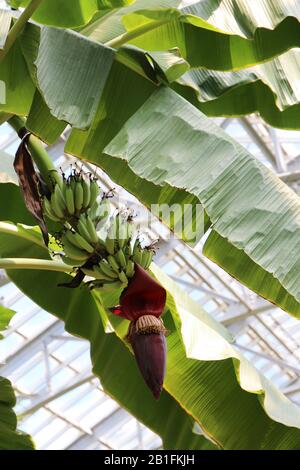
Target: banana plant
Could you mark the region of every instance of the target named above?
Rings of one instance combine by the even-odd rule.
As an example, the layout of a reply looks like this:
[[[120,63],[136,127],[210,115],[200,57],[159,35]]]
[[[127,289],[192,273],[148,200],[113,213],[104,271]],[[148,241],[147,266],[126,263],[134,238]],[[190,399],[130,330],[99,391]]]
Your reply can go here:
[[[179,8],[179,1],[113,1],[11,0],[11,7],[25,7],[18,19],[11,12],[3,11],[0,16],[0,79],[4,86],[0,102],[1,122],[8,121],[22,139],[14,164],[23,194],[11,183],[0,184],[1,200],[10,201],[0,211],[0,267],[6,269],[13,282],[36,303],[65,322],[66,330],[90,341],[93,369],[107,392],[151,429],[161,436],[165,448],[276,449],[300,448],[300,410],[283,396],[241,356],[228,332],[211,318],[152,263],[152,253],[140,246],[127,243],[126,250],[108,234],[104,240],[93,231],[99,223],[99,198],[94,183],[76,172],[65,180],[52,166],[51,160],[38,140],[53,144],[69,124],[72,128],[65,150],[80,159],[96,164],[149,208],[154,204],[202,205],[205,230],[210,230],[203,250],[206,255],[250,288],[296,317],[300,316],[300,295],[299,284],[300,246],[299,201],[296,195],[243,148],[206,117],[201,110],[213,116],[228,101],[221,114],[243,114],[257,110],[270,122],[281,127],[296,128],[296,100],[285,94],[278,109],[275,94],[283,91],[277,84],[282,78],[277,69],[280,58],[292,57],[294,47],[299,47],[299,24],[296,19],[297,9],[273,0],[255,1],[256,7],[263,4],[268,14],[262,20],[250,15],[245,23],[245,2],[201,2],[187,9]],[[136,280],[140,269],[146,272],[147,285],[158,285],[147,324],[143,323],[145,315],[137,314],[138,298],[149,299]],[[259,79],[264,84],[274,105],[267,114],[259,92]],[[150,352],[156,370],[149,375],[143,358]],[[92,290],[78,289],[87,274],[92,278]],[[196,421],[210,441],[192,432]],[[113,285],[114,301],[104,290]],[[228,102],[238,103],[241,90],[246,97],[239,106]],[[233,12],[226,22],[223,7]],[[106,334],[105,326],[109,322],[114,333]],[[176,232],[176,214],[169,227]],[[142,379],[133,357],[133,351],[146,385]],[[117,299],[121,304],[110,312]],[[129,319],[131,324],[126,340]]]

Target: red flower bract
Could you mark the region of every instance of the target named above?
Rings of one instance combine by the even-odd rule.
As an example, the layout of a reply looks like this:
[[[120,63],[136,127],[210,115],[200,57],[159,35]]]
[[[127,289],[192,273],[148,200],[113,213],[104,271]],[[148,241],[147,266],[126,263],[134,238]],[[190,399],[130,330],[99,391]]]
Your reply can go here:
[[[131,345],[140,371],[146,383],[152,392],[155,399],[159,398],[163,385],[164,378],[166,370],[166,343],[165,336],[166,332],[162,320],[159,318],[162,313],[165,306],[166,298],[166,290],[159,284],[139,265],[135,263],[135,272],[127,287],[123,292],[120,299],[120,306],[113,308],[112,312],[117,315],[130,320],[129,330],[127,335],[127,339]]]
[[[120,305],[111,311],[129,320],[133,321],[144,315],[152,315],[158,317],[161,315],[165,306],[166,298],[166,290],[152,278],[142,267],[135,263],[135,273],[130,281],[128,287],[123,292],[120,298]]]
[[[128,338],[132,346],[137,363],[141,373],[147,385],[150,389],[155,399],[158,400],[163,387],[163,383],[166,370],[166,340],[163,332],[154,334],[141,334],[134,332]]]

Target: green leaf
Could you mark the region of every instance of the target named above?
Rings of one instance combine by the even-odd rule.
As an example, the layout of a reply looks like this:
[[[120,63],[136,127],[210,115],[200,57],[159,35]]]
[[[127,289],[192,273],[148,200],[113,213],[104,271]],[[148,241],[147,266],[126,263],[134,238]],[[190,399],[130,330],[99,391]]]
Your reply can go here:
[[[299,129],[299,123],[298,117],[300,106],[300,96],[294,78],[299,73],[300,57],[298,50],[291,50],[267,63],[256,66],[250,69],[237,72],[219,72],[202,69],[195,69],[191,70],[179,78],[173,88],[208,116],[239,116],[258,112],[264,120],[272,126],[287,129]]]
[[[39,23],[56,26],[63,28],[74,28],[84,25],[89,22],[95,13],[99,10],[105,9],[118,8],[131,3],[134,0],[43,0],[43,1],[35,13],[32,18]],[[9,3],[15,7],[26,7],[30,2],[30,0],[10,0]]]
[[[147,51],[165,50],[177,46],[183,56],[197,70],[192,70],[181,80],[176,90],[206,114],[212,116],[238,116],[258,111],[265,120],[273,126],[290,129],[299,129],[299,92],[294,77],[299,74],[299,51],[295,49],[285,52],[292,47],[299,47],[299,7],[293,3],[270,0],[255,0],[249,3],[226,0],[220,1],[203,1],[180,10],[181,16],[177,20],[156,28],[134,39],[131,43]],[[122,9],[105,19],[96,20],[82,32],[95,40],[104,42],[119,36],[127,30],[132,31],[141,24],[152,21],[153,25],[166,15],[166,10],[154,12],[159,8],[179,7],[175,3],[154,1],[149,4],[139,0],[131,7]],[[253,68],[244,72],[219,73],[211,70],[235,70],[249,66]],[[261,63],[274,57],[269,63]],[[204,48],[198,45],[205,44]]]
[[[90,125],[96,111],[100,97],[112,64],[114,56],[113,50],[90,40],[72,31],[52,28],[42,28],[39,35],[35,28],[29,25],[22,36],[23,42],[23,49],[32,74],[35,76],[36,82],[44,100],[53,116],[59,120],[68,122],[75,127],[84,128]],[[37,42],[39,36],[39,45]]]
[[[237,249],[236,256],[245,254],[266,272],[272,274],[292,299],[280,305],[295,316],[299,316],[300,286],[299,272],[300,254],[299,224],[297,215],[300,210],[298,197],[271,172],[217,126],[175,93],[167,88],[161,88],[155,92],[137,112],[124,124],[122,129],[104,150],[106,157],[105,171],[109,170],[107,163],[110,154],[115,170],[109,174],[128,190],[133,193],[144,203],[149,204],[147,190],[135,184],[138,178],[145,186],[145,181],[150,182],[158,188],[170,187],[183,188],[201,202],[213,225],[215,231]],[[258,292],[274,302],[279,302],[272,285],[258,287]],[[102,166],[102,157],[93,158],[89,145],[84,148],[83,156]],[[241,281],[245,280],[242,263],[237,261],[236,276]],[[151,203],[169,202],[153,192]],[[122,170],[122,175],[116,175],[118,165]],[[132,178],[132,172],[137,176]]]
[[[284,13],[275,17],[270,29],[264,28],[264,22],[261,27],[259,22],[248,38],[238,27],[233,31],[224,24],[226,20],[211,22],[211,18],[204,19],[197,15],[191,14],[185,9],[169,8],[157,9],[156,2],[151,5],[144,6],[144,2],[137,2],[131,10],[124,9],[109,18],[104,29],[101,28],[101,18],[99,29],[96,22],[87,30],[87,34],[94,39],[103,42],[113,38],[123,32],[121,22],[129,33],[146,24],[145,33],[141,30],[129,43],[148,51],[168,50],[177,46],[182,54],[192,67],[204,67],[216,70],[235,70],[248,67],[268,60],[294,47],[299,47],[300,42],[299,35],[300,26],[298,20],[292,14],[286,18]],[[288,7],[283,11],[287,14],[293,9]],[[203,43],[206,47],[199,47]],[[111,32],[107,32],[110,26]]]
[[[173,50],[167,51],[147,53],[147,55],[153,62],[154,67],[158,74],[166,83],[171,83],[181,76],[189,69],[189,65],[182,57],[178,48],[174,48]]]
[[[114,333],[105,334],[102,319],[108,317],[102,306],[99,294],[92,294],[86,289],[71,290],[58,288],[57,284],[68,279],[66,275],[41,271],[27,271],[26,276],[20,271],[9,271],[9,275],[19,288],[41,307],[65,321],[67,331],[90,340],[93,370],[100,378],[105,391],[139,419],[162,437],[165,448],[197,448],[196,434],[192,440],[191,427],[194,419],[199,423],[204,432],[225,449],[297,449],[300,445],[300,410],[281,394],[245,360],[230,342],[232,338],[227,331],[207,314],[158,269],[154,267],[156,276],[166,287],[169,292],[164,321],[170,332],[167,338],[168,348],[168,370],[165,383],[165,389],[159,402],[155,402],[141,377],[129,349]],[[13,236],[0,234],[0,254],[4,256],[45,258],[45,250]],[[109,313],[109,320],[114,326],[119,337],[123,338],[129,323]]]
[[[169,297],[167,301],[167,306],[172,314],[173,320],[181,335],[188,358],[200,361],[210,361],[225,360],[229,358],[233,358],[234,369],[239,383],[242,389],[257,394],[267,414],[276,421],[291,426],[299,427],[300,412],[298,407],[283,396],[270,381],[256,369],[240,352],[235,346],[233,339],[228,331],[199,307],[197,303],[190,298],[188,294],[184,291],[159,268],[153,263],[153,272],[158,280],[167,290]],[[186,370],[181,373],[170,373],[171,378],[180,377],[182,381],[186,376],[187,384],[191,382],[192,373],[188,374]],[[187,404],[184,387],[178,387],[180,401],[186,408]],[[174,351],[174,363],[180,371],[180,354],[176,356]],[[168,375],[165,386],[168,389]],[[227,381],[224,380],[223,386],[226,387]],[[249,438],[249,433],[246,433],[245,439]],[[199,375],[199,384],[203,382]],[[192,400],[190,406],[195,406]],[[240,444],[241,448],[247,444]],[[270,440],[268,445],[272,445]]]
[[[136,0],[129,6],[115,10],[106,15],[101,12],[97,14],[89,24],[81,30],[81,33],[89,37],[94,40],[104,43],[126,32],[126,30],[122,21],[122,17],[127,14],[143,9],[152,9],[177,8],[181,2],[180,0]]]
[[[20,189],[17,185],[10,183],[2,183],[0,186],[0,200],[5,202],[5,204],[0,204],[0,220],[5,221],[10,221],[16,223],[21,223],[27,225],[35,225],[36,222],[28,211],[25,205]]]
[[[26,124],[27,129],[43,140],[48,143],[52,143],[56,142],[64,130],[68,123],[56,119],[51,113],[43,98],[38,90],[36,90],[32,104]]]
[[[0,450],[34,450],[34,445],[31,437],[21,432],[16,429],[17,419],[13,409],[16,401],[13,389],[10,382],[6,379],[0,376]]]
[[[8,10],[0,9],[0,49],[3,49],[4,45],[5,44],[7,35],[9,31],[11,22],[11,18],[12,16],[10,11]]]
[[[232,245],[226,239],[222,237],[213,230],[205,244],[203,250],[204,255],[223,268],[231,275],[264,298],[269,299],[284,310],[292,313],[299,318],[300,316],[300,306],[298,301],[292,296],[289,293],[273,274],[266,271],[249,257],[246,253]]]
[[[182,235],[182,211],[178,210],[186,204],[190,204],[193,208],[192,220],[185,219],[186,238],[189,239],[190,230],[194,229],[193,225],[196,220],[203,220],[203,233],[208,227],[208,220],[201,207],[198,198],[184,189],[174,188],[168,184],[161,186],[154,184],[149,180],[142,179],[132,171],[125,160],[118,160],[110,158],[103,154],[103,149],[113,138],[126,122],[142,105],[149,97],[157,87],[152,83],[115,61],[110,74],[92,126],[88,131],[73,130],[66,146],[66,152],[93,162],[99,166],[114,180],[136,194],[148,207],[152,204],[166,204],[174,209],[174,218],[170,220],[168,214],[161,214],[162,220],[169,224],[178,236]],[[175,229],[178,225],[179,230]]]
[[[149,57],[156,72],[165,83],[171,83],[177,79],[174,89],[206,114],[212,116],[222,115],[231,116],[243,115],[258,111],[265,120],[274,126],[292,129],[298,129],[299,93],[293,77],[299,72],[299,52],[295,50],[289,51],[267,63],[263,63],[243,72],[232,72],[228,73],[204,70],[202,66],[215,69],[230,70],[256,64],[287,50],[288,46],[275,54],[268,49],[269,45],[274,43],[268,36],[277,34],[282,38],[277,42],[281,47],[284,43],[283,37],[293,38],[293,29],[281,31],[281,29],[290,28],[288,21],[297,22],[297,32],[299,24],[291,15],[284,20],[284,15],[295,11],[283,8],[281,13],[276,12],[274,20],[271,24],[274,30],[263,29],[264,23],[257,22],[257,26],[252,25],[251,33],[247,30],[247,40],[232,33],[243,34],[243,27],[237,27],[244,16],[240,15],[233,21],[229,15],[230,28],[224,20],[225,9],[219,8],[217,17],[220,25],[225,28],[225,32],[216,31],[217,22],[214,18],[215,5],[213,11],[202,8],[202,4],[191,10],[169,8],[170,2],[151,1],[148,6],[154,9],[145,9],[145,1],[139,0],[129,7],[118,9],[93,21],[82,33],[94,40],[104,42],[125,32],[124,23],[129,33],[148,24],[158,25],[163,21],[168,22],[128,42],[139,46],[138,50],[120,48],[117,54],[117,60],[154,81],[153,72],[147,63]],[[66,47],[57,47],[56,41],[46,41],[44,48],[40,47],[39,57],[43,57],[44,49],[53,59],[54,66],[49,68],[41,67],[40,74],[46,82],[47,89],[37,78],[34,64],[37,60],[40,39],[32,35],[33,25],[27,25],[22,38],[22,46],[33,79],[39,88],[52,114],[58,118],[58,122],[52,120],[53,131],[43,137],[41,130],[33,124],[32,131],[51,144],[63,125],[60,121],[65,120],[79,128],[84,128],[90,125],[107,76],[105,71],[98,89],[93,78],[89,80],[85,73],[91,70],[92,77],[96,76],[92,71],[95,62],[87,60],[87,67],[80,67],[81,74],[73,71],[76,58],[69,60],[69,67],[63,67],[63,72],[57,65],[56,57],[67,54]],[[75,97],[63,94],[71,79],[59,81],[55,80],[56,76],[63,77],[65,73],[77,81]],[[232,62],[237,54],[242,60],[246,60],[248,47],[257,55],[250,64],[244,63],[238,67]],[[208,41],[200,35],[210,34],[222,35],[221,42],[217,39],[212,42],[211,47],[201,48],[197,45]],[[86,59],[85,47],[89,49],[85,40],[77,38],[75,42],[73,37],[75,56],[82,43],[83,54]],[[39,114],[34,105],[32,121],[39,122]],[[81,98],[86,105],[79,111],[76,100]],[[264,47],[268,50],[269,57],[258,57]],[[208,61],[227,61],[228,66],[205,62]],[[235,44],[235,39],[246,41],[248,46]],[[195,68],[186,73],[189,65],[184,56]],[[83,81],[91,86],[87,90],[81,86]],[[64,31],[64,35],[71,40],[72,33]],[[198,12],[198,16],[186,15],[191,11]],[[73,105],[79,115],[73,117]],[[44,106],[45,118],[49,113]],[[65,99],[55,100],[56,95]],[[203,20],[212,20],[213,25]],[[168,49],[173,46],[172,54]],[[88,106],[91,99],[93,106]]]
[[[8,327],[10,321],[15,314],[16,312],[10,309],[3,307],[5,306],[0,305],[0,332],[3,331]],[[0,339],[3,339],[3,335],[0,333]]]
[[[0,70],[0,111],[2,112],[20,115],[27,115],[29,111],[33,97],[35,88],[28,71],[21,49],[18,39],[3,60],[2,59]]]

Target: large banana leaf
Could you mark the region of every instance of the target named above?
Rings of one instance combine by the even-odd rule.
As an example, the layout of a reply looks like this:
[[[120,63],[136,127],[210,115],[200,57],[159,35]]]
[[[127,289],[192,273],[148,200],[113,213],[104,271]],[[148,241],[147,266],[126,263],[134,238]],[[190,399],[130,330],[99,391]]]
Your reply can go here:
[[[20,432],[16,429],[17,423],[17,418],[13,410],[16,400],[10,381],[0,376],[0,450],[31,450],[35,448],[30,436]],[[9,323],[15,312],[0,305],[0,340],[3,339],[1,332],[7,328]]]
[[[21,50],[19,41],[18,39],[0,64],[0,85],[4,84],[5,98],[3,103],[1,98],[0,101],[0,111],[2,112],[21,115],[27,115],[29,111],[35,89],[26,65],[24,57]]]
[[[70,28],[82,26],[89,22],[95,13],[99,10],[103,10],[117,8],[131,3],[134,0],[43,0],[43,1],[33,16],[34,20],[43,24],[56,26],[64,28]],[[25,7],[30,3],[30,0],[6,0],[14,8]]]
[[[53,28],[45,28],[41,30],[38,52],[35,60],[37,84],[52,115],[58,119],[68,122],[75,127],[85,128],[90,125],[94,116],[108,75],[114,58],[113,50],[100,44],[87,40],[75,32]]]
[[[36,136],[37,136],[46,142],[50,142],[52,143],[56,142],[64,130],[68,123],[59,120],[54,117],[51,113],[42,96],[40,92],[36,89],[30,110],[26,125],[28,129],[33,131]]]
[[[155,54],[158,51],[166,51],[172,47],[177,47],[192,67],[201,67],[192,70],[179,79],[176,90],[207,114],[213,116],[221,115],[234,116],[247,114],[257,110],[264,119],[272,125],[284,128],[297,129],[299,125],[298,115],[299,107],[299,91],[294,77],[300,72],[298,50],[292,50],[268,63],[260,63],[299,45],[299,8],[295,2],[283,3],[278,0],[256,0],[249,5],[231,0],[198,3],[189,8],[179,9],[179,2],[153,0],[149,2],[138,0],[128,7],[115,9],[107,15],[100,13],[82,33],[97,41],[104,42],[113,39],[127,30],[131,32],[142,26],[151,25],[152,30],[145,33],[139,32],[138,36],[129,42]],[[56,73],[57,67],[46,67],[44,62],[39,73],[48,84],[43,97],[56,117],[74,122],[71,111],[71,103],[78,114],[76,99],[68,105],[68,100],[61,102],[64,109],[58,114],[53,109],[53,97],[61,95],[71,82],[76,98],[82,98],[86,104],[91,99],[94,104],[91,108],[91,116],[100,97],[102,86],[107,74],[101,74],[102,80],[96,93],[93,79],[87,81],[88,72],[94,70],[97,64],[89,60],[89,67],[81,67],[81,73],[77,73],[75,63],[87,58],[86,50],[91,48],[82,39],[77,45],[78,57],[68,60],[65,68]],[[22,80],[24,101],[21,107],[21,101],[14,102],[14,97],[8,96],[5,111],[21,114],[28,114],[33,91],[28,80]],[[18,62],[19,71],[18,76],[27,75],[20,57],[16,59],[12,51],[0,68],[0,78],[9,86],[8,74],[11,69],[10,61]],[[40,57],[46,49],[53,58],[68,56],[67,47],[58,47],[57,40],[49,48],[49,40],[40,45]],[[90,123],[87,106],[83,106],[79,117],[75,118],[75,126],[84,127]],[[44,11],[59,12],[59,18],[63,17],[57,7],[61,0],[42,3]],[[203,68],[218,70],[232,70],[254,65],[253,69],[242,72],[224,73],[204,70]],[[85,3],[85,7],[79,11],[96,7],[97,0]],[[53,72],[56,77],[67,77],[62,86],[60,81],[53,80]],[[72,34],[65,32],[64,39],[72,39]],[[123,6],[123,2],[116,2],[115,7]],[[59,65],[59,61],[54,60],[54,65]],[[45,37],[49,34],[45,32],[41,37]],[[97,49],[94,44],[94,52],[102,48]],[[58,124],[58,129],[63,126]],[[261,11],[260,15],[255,13]]]
[[[186,47],[190,47],[194,39],[192,66],[195,66],[197,61],[200,68],[187,73],[179,82],[183,87],[190,87],[190,91],[178,86],[176,90],[199,107],[205,113],[212,116],[224,115],[229,116],[243,115],[258,111],[267,122],[276,127],[295,129],[299,128],[298,112],[299,108],[299,90],[294,77],[300,74],[299,52],[295,49],[284,54],[268,63],[259,65],[245,72],[220,73],[203,69],[202,67],[220,69],[220,65],[209,63],[202,57],[206,54],[212,56],[211,61],[228,60],[224,58],[225,38],[219,46],[216,39],[212,45],[206,37],[202,40],[193,36],[183,36],[172,26],[165,26],[138,38],[132,42],[145,49],[158,50],[176,46],[180,47],[182,54],[187,55]],[[295,39],[294,33],[299,37],[295,31],[299,29],[298,20],[300,11],[298,2],[284,2],[277,0],[257,0],[250,2],[227,0],[221,2],[217,1],[202,1],[190,7],[182,8],[181,13],[194,15],[228,34],[230,47],[234,50],[230,58],[240,54],[240,59],[246,61],[245,43],[240,50],[233,45],[234,35],[238,35],[249,40],[253,46],[256,42],[263,42],[270,54],[269,44],[273,47]],[[106,19],[96,20],[82,32],[99,41],[111,40],[126,30],[121,20],[130,28],[138,24],[138,15],[130,16],[129,13],[140,9],[179,6],[168,2],[153,1],[150,5],[138,0],[132,7],[122,9]],[[261,60],[257,57],[247,64],[254,65]],[[237,68],[237,63],[233,62],[226,70]],[[270,31],[277,27],[278,37],[274,39],[276,31]],[[261,44],[255,46],[256,52],[260,49]],[[288,49],[281,48],[275,55]],[[247,66],[246,62],[238,68]],[[200,44],[205,44],[205,48],[201,48]],[[169,43],[165,38],[169,35]],[[207,34],[212,35],[211,31]]]
[[[279,12],[273,19],[273,23],[269,24],[267,29],[263,20],[254,24],[251,33],[247,37],[239,27],[235,30],[225,22],[231,7],[224,5],[224,21],[212,20],[208,13],[203,17],[202,1],[191,10],[176,8],[177,2],[172,6],[171,2],[153,1],[149,3],[137,0],[131,8],[125,8],[108,17],[105,25],[102,29],[103,19],[95,21],[86,31],[89,36],[96,40],[103,42],[113,38],[123,30],[132,31],[142,26],[151,24],[152,31],[147,30],[131,40],[131,43],[150,51],[159,51],[179,47],[183,55],[193,68],[200,66],[217,70],[231,70],[244,68],[269,59],[293,47],[298,47],[300,42],[299,35],[300,24],[292,15],[297,9],[283,8],[280,15],[280,5],[277,5]],[[216,2],[209,2],[213,12],[216,8]],[[160,8],[163,3],[167,3],[167,8]],[[278,4],[282,2],[273,1]]]
[[[109,148],[101,155],[105,147],[115,136],[129,118],[145,103],[156,88],[154,84],[115,61],[112,68],[95,118],[91,127],[87,132],[73,131],[66,148],[68,152],[99,164],[115,181],[124,186],[149,206],[155,203],[182,204],[190,202],[195,206],[200,200],[220,236],[209,251],[209,256],[254,290],[296,316],[300,313],[299,305],[298,272],[293,266],[296,261],[293,250],[289,250],[291,265],[286,257],[287,246],[285,232],[288,231],[290,243],[295,244],[296,253],[298,243],[295,232],[291,232],[289,224],[297,226],[295,211],[298,206],[298,198],[278,181],[262,166],[231,139],[211,124],[190,105],[173,92],[163,89],[156,94],[156,104],[151,111],[154,100],[149,100],[150,105],[143,107],[133,120],[132,131],[139,144],[136,148],[141,148],[141,137],[135,133],[137,128],[152,138],[144,154],[147,159],[147,166],[139,153],[139,159],[128,151],[126,129],[118,139],[120,148]],[[158,134],[163,141],[166,153],[178,153],[167,157],[163,173],[151,174],[150,162],[154,168],[162,164],[161,145],[158,153],[153,155],[155,138]],[[245,276],[244,262],[245,256],[251,265],[251,272],[263,273],[270,282],[266,283],[257,283]],[[182,131],[173,138],[174,117],[170,110],[182,107]],[[228,240],[235,254],[235,258],[216,258],[224,239]],[[198,137],[192,150],[190,140],[194,120],[200,123]],[[163,114],[169,134],[158,126],[156,105]],[[265,226],[264,210],[269,213],[270,225]],[[190,174],[180,171],[185,163],[187,170],[192,166]],[[212,156],[210,160],[203,150],[206,145]],[[270,226],[274,227],[273,237],[276,242],[271,241]],[[147,119],[154,120],[152,132]],[[205,188],[205,196],[203,184],[211,181],[212,185]],[[272,200],[265,197],[270,191],[272,195]],[[231,185],[230,170],[235,180]],[[211,171],[211,165],[215,165],[215,175]],[[164,96],[161,107],[158,101]],[[108,154],[122,159],[109,158]],[[220,149],[220,153],[215,152],[215,146]],[[180,160],[185,156],[183,165]],[[221,140],[214,140],[218,135]],[[242,166],[243,160],[248,165]],[[291,206],[287,212],[286,205]],[[174,165],[175,160],[180,163]]]
[[[233,72],[217,72],[198,68],[189,71],[178,79],[173,88],[208,116],[230,116],[235,117],[258,112],[263,119],[272,126],[285,129],[299,129],[300,95],[295,79],[300,73],[300,56],[298,50],[291,50],[269,62],[251,68],[243,71]]]
[[[268,282],[250,287],[295,316],[300,316],[299,263],[300,242],[299,233],[299,200],[297,196],[243,148],[192,106],[167,87],[153,92],[156,87],[149,82],[142,86],[142,78],[116,64],[113,68],[93,125],[89,132],[73,131],[67,145],[68,152],[93,162],[100,166],[116,181],[138,197],[149,208],[151,204],[202,203],[219,237],[211,239],[210,256],[241,281],[250,284],[246,278],[244,265],[245,257],[251,261],[251,275],[255,280],[255,273],[263,272]],[[222,239],[226,239],[234,251],[234,257],[216,259]],[[119,130],[118,136],[113,138]]]
[[[91,341],[91,357],[95,374],[100,377],[104,389],[123,406],[163,438],[165,448],[198,448],[203,445],[203,440],[197,441],[198,436],[191,434],[193,419],[200,424],[205,433],[223,449],[300,449],[300,410],[283,396],[241,356],[231,343],[231,336],[224,328],[209,316],[158,269],[154,266],[155,275],[165,286],[169,292],[164,319],[170,333],[168,337],[168,371],[162,396],[159,402],[155,402],[140,376],[131,353],[122,340],[129,323],[105,312],[100,295],[84,289],[69,290],[57,287],[58,283],[67,281],[68,275],[31,270],[26,272],[15,270],[8,273],[12,280],[31,298],[40,306],[65,321],[67,331]],[[1,233],[0,238],[0,256],[48,258],[46,249],[25,239]],[[103,324],[108,320],[112,323],[117,333],[105,334]],[[3,185],[8,195],[13,185]],[[37,239],[35,231],[31,239]],[[24,228],[24,233],[32,230]]]

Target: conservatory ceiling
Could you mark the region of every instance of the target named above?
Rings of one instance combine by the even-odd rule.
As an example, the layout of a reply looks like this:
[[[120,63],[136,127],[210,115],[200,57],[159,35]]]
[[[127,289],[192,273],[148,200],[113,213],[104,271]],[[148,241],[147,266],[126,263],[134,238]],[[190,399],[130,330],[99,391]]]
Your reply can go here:
[[[18,312],[6,333],[0,352],[1,373],[13,382],[18,398],[16,411],[20,418],[20,427],[32,435],[39,449],[155,449],[160,447],[160,439],[138,422],[103,392],[98,380],[92,376],[88,342],[65,334],[63,323],[39,308],[19,291],[0,270],[0,303]],[[293,401],[300,405],[300,322],[252,293],[207,259],[201,255],[201,243],[193,250],[175,238],[165,241],[169,231],[156,220],[151,227],[151,237],[160,239],[156,262],[192,296],[209,313],[229,328],[236,338],[236,344],[249,360]],[[240,119],[219,119],[215,121],[266,165],[271,168],[298,193],[300,186],[300,132],[273,130],[255,115]],[[131,195],[110,181],[97,169],[103,190],[115,188],[121,205],[133,207],[137,214],[136,220],[142,225],[146,212]],[[11,163],[19,141],[7,124],[0,127],[0,149],[10,155]],[[73,160],[62,153],[67,134],[63,134],[57,144],[48,150],[57,166],[67,171]]]

